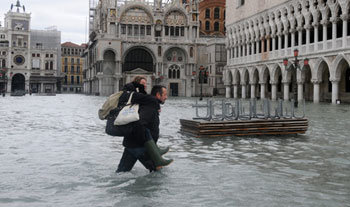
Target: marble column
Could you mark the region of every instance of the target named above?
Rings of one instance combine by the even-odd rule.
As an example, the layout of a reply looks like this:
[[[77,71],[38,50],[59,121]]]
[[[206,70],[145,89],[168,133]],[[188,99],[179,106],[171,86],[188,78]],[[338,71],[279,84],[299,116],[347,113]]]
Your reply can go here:
[[[247,85],[244,83],[242,83],[242,98],[245,99],[246,97],[246,89]]]
[[[277,84],[275,83],[271,83],[271,99],[272,101],[276,101],[277,99]]]
[[[345,48],[347,44],[347,32],[348,26],[347,28],[348,21],[349,15],[348,17],[349,13],[348,15],[342,15],[342,18],[341,18],[343,21],[343,29],[342,33],[343,31],[342,38],[342,46]]]
[[[289,92],[289,87],[290,83],[289,82],[285,82],[283,83],[284,87],[284,100],[287,101],[289,100],[289,95],[290,97]]]
[[[256,84],[255,83],[251,83],[251,97],[252,99],[257,97],[255,95],[256,93]]]
[[[315,44],[314,51],[317,51],[317,47],[318,37],[318,24],[315,24],[314,27],[314,42]]]
[[[332,22],[332,48],[335,49],[336,47],[337,30],[337,22],[338,21],[334,20]]]
[[[225,85],[226,91],[226,95],[225,93],[226,97],[227,98],[231,98],[231,86],[229,85]]]
[[[333,80],[332,83],[332,104],[335,104],[337,99],[339,99],[339,80]]]
[[[299,28],[298,31],[298,46],[301,47],[302,43],[302,28]]]
[[[295,30],[291,31],[291,47],[293,48],[295,45],[295,31],[293,31]]]
[[[319,103],[320,99],[320,81],[312,81],[313,85],[313,102],[315,103]]]
[[[266,83],[260,83],[261,87],[260,95],[261,99],[267,98],[266,97]]]
[[[234,95],[233,93],[234,97],[232,98],[238,98],[238,85],[236,84],[232,85],[234,86]]]
[[[327,48],[326,41],[327,43],[327,26],[325,22],[323,25],[323,50],[326,50]]]
[[[303,82],[299,82],[297,83],[298,85],[298,96],[297,97],[298,101],[302,101],[304,99],[303,94]]]

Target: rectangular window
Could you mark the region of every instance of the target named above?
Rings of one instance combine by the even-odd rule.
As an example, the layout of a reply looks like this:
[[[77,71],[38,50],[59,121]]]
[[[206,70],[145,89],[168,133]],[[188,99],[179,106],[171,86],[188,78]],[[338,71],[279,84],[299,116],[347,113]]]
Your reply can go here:
[[[147,25],[147,35],[151,35],[151,26],[149,25]]]
[[[71,58],[71,63],[73,66],[74,62],[74,58]]]
[[[77,73],[80,73],[80,66],[77,66]]]
[[[80,60],[81,59],[77,58],[77,64],[80,64]]]
[[[64,66],[64,72],[67,73],[68,71],[68,66]]]
[[[77,84],[80,84],[80,78],[81,77],[77,76]]]
[[[184,36],[184,29],[185,31],[184,27],[181,27],[181,36]]]
[[[123,24],[121,26],[121,34],[125,35],[126,33],[126,26],[127,25]]]
[[[169,34],[169,27],[167,26],[165,26],[165,36],[168,36]]]
[[[50,70],[53,70],[53,61],[50,61]]]
[[[179,27],[176,27],[175,30],[175,36],[179,36]]]
[[[145,35],[145,26],[143,25],[141,25],[140,30],[140,35],[143,36]]]
[[[67,65],[68,63],[68,59],[66,57],[64,60],[64,65]]]
[[[74,66],[71,66],[71,73],[74,73]]]
[[[134,36],[138,36],[139,34],[139,29],[138,25],[134,25]]]
[[[132,25],[128,25],[128,31],[127,31],[129,36],[133,35],[132,34]]]
[[[74,84],[74,76],[71,76],[71,84]]]

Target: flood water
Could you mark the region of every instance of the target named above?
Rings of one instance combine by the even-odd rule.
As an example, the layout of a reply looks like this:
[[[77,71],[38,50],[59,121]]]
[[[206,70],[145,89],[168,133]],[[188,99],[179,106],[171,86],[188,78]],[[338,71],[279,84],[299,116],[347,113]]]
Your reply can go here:
[[[309,119],[309,129],[305,135],[253,137],[195,138],[186,136],[179,133],[180,126],[179,119],[184,118],[191,119],[195,114],[191,106],[194,102],[194,98],[168,99],[161,112],[161,130],[159,146],[171,146],[171,151],[165,156],[174,159],[174,163],[158,172],[150,173],[138,162],[131,172],[116,174],[115,171],[123,150],[121,138],[108,136],[104,132],[105,122],[98,119],[97,110],[103,104],[105,97],[79,95],[27,96],[22,97],[0,97],[0,206],[79,206],[83,207],[90,206],[164,206],[168,207],[187,206],[325,206],[350,206],[350,105],[306,104],[306,115]]]

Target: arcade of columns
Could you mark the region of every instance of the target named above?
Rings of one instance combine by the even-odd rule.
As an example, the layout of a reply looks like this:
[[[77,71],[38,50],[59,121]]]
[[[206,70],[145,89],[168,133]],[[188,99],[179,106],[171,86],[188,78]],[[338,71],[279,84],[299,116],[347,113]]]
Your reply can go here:
[[[287,101],[290,97],[292,84],[297,84],[298,93],[298,100],[307,99],[316,103],[329,100],[335,103],[339,99],[350,101],[349,81],[350,47],[350,25],[349,12],[350,8],[348,0],[314,0],[310,1],[291,1],[227,26],[227,49],[228,63],[224,77],[224,81],[226,89],[226,97],[243,98],[266,98],[270,96],[273,101],[280,97]],[[309,58],[309,66],[303,66],[303,70],[297,70],[296,74],[292,71],[286,71],[283,62],[283,58],[287,57],[289,61],[293,59],[293,49],[299,49],[299,59]]]

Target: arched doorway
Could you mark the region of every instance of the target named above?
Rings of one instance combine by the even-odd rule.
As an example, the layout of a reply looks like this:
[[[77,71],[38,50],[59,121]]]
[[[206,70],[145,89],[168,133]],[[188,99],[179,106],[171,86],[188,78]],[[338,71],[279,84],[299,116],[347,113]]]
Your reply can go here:
[[[303,83],[303,88],[304,96],[305,101],[312,101],[313,99],[313,84],[311,82],[311,75],[312,77],[310,66],[308,65],[309,66],[304,66],[302,71],[301,72],[301,80]]]
[[[125,58],[123,66],[123,72],[130,71],[131,71],[135,69],[140,68],[149,72],[154,72],[154,68],[153,59],[152,55],[146,50],[142,48],[135,48],[128,52]]]
[[[261,88],[259,82],[259,74],[257,69],[255,67],[253,74],[253,80],[254,86],[250,86],[253,87],[255,87],[254,93],[254,97],[260,97],[260,92]],[[252,95],[251,98],[253,98]]]
[[[117,91],[120,88],[119,83],[114,81],[114,79],[113,75],[117,72],[116,69],[116,63],[115,59],[116,55],[115,52],[110,49],[109,49],[104,52],[103,57],[103,62],[102,71],[99,71],[103,73],[103,80],[99,79],[98,81],[102,81],[103,82],[99,85],[103,88],[101,88],[99,90],[100,95],[110,95]]]
[[[332,84],[329,79],[330,79],[330,74],[328,65],[324,62],[323,61],[320,65],[321,74],[320,93],[320,101],[323,102],[331,102],[332,98]]]
[[[340,79],[339,86],[339,98],[341,101],[342,102],[350,103],[350,67],[348,63],[348,62],[343,59],[339,64]]]
[[[24,92],[25,88],[25,76],[19,73],[15,74],[12,78],[11,88],[11,92],[12,92],[19,90],[23,90]]]

